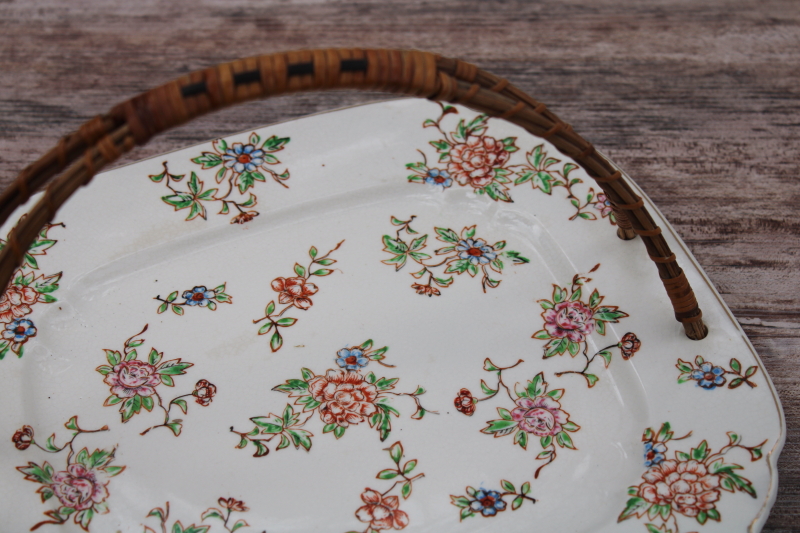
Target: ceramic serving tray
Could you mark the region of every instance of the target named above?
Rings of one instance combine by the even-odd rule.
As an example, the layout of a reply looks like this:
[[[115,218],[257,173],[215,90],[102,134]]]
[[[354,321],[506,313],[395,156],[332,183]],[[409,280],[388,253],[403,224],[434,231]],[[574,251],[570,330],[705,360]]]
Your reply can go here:
[[[424,101],[401,100],[346,109],[230,136],[104,173],[73,198],[36,240],[0,302],[0,391],[2,531],[93,532],[370,532],[405,529],[411,532],[758,532],[767,518],[777,487],[776,463],[785,433],[780,403],[762,363],[726,306],[667,221],[645,200],[696,292],[710,334],[702,341],[687,340],[641,242],[617,239],[611,205],[583,170],[548,143],[518,128],[468,110]]]

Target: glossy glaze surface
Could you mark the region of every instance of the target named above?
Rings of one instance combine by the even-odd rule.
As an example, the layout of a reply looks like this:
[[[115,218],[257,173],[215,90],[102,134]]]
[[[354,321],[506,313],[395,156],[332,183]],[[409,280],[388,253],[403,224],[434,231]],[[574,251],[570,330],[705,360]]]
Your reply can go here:
[[[31,320],[37,331],[1,361],[4,397],[20,399],[0,416],[7,452],[0,455],[5,506],[16,529],[25,530],[44,520],[50,530],[78,531],[74,516],[91,507],[90,531],[137,531],[180,523],[221,532],[243,518],[251,531],[363,531],[367,529],[527,531],[532,522],[562,531],[667,531],[758,531],[774,498],[776,460],[783,438],[783,417],[770,381],[743,333],[675,235],[665,232],[698,295],[711,335],[697,342],[686,339],[640,242],[618,240],[608,210],[583,171],[547,144],[514,127],[459,108],[449,112],[432,103],[405,100],[353,108],[231,136],[225,146],[211,142],[105,173],[64,208],[46,238],[56,240],[37,261],[36,273],[63,272],[52,303],[32,305],[18,320]],[[663,485],[660,501],[678,502],[649,519],[631,498],[647,499],[672,460],[692,464],[695,486]],[[715,475],[696,466],[720,451],[748,482],[728,493],[719,462]],[[26,425],[40,446],[54,430],[56,450],[78,430],[62,427],[74,415],[81,429],[105,431],[77,434],[70,450],[49,454],[28,442]],[[113,461],[75,464],[82,449],[114,451]],[[30,462],[40,465],[51,462],[55,474],[31,480]],[[65,507],[76,503],[76,512],[46,517],[41,512]],[[54,493],[43,504],[35,490],[41,486]],[[242,176],[251,162],[264,179]],[[267,161],[257,150],[281,156]]]

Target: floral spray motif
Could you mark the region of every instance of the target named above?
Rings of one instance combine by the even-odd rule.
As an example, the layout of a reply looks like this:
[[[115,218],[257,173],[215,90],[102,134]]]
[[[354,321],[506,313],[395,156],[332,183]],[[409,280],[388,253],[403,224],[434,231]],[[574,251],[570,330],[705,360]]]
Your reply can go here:
[[[591,292],[587,302],[583,301],[583,290],[591,278],[577,274],[573,278],[571,286],[565,287],[554,285],[552,300],[544,299],[538,301],[543,310],[544,328],[533,334],[532,338],[548,341],[544,348],[543,359],[567,353],[574,357],[581,353],[585,360],[585,366],[580,370],[571,370],[559,372],[554,375],[579,374],[585,378],[589,387],[593,387],[599,379],[597,375],[587,371],[599,355],[606,368],[611,364],[613,348],[619,348],[622,358],[628,361],[641,347],[641,342],[633,332],[626,333],[619,342],[602,348],[589,357],[588,352],[588,337],[595,332],[601,335],[606,334],[606,323],[618,323],[620,319],[630,316],[616,306],[602,305],[604,298],[596,289]],[[594,272],[600,268],[599,262],[588,273]]]
[[[496,409],[501,419],[487,421],[489,425],[481,430],[482,433],[492,435],[496,438],[514,435],[513,443],[527,450],[529,440],[538,438],[542,450],[537,456],[537,460],[546,461],[535,470],[534,478],[538,478],[542,469],[556,459],[558,448],[576,449],[569,433],[578,431],[580,427],[569,419],[570,415],[562,407],[560,401],[565,391],[561,389],[548,390],[548,385],[541,371],[524,387],[513,386],[513,390],[503,380],[503,372],[519,366],[523,360],[506,367],[497,366],[488,357],[484,362],[484,371],[496,373],[498,382],[494,388],[481,379],[481,389],[486,396],[476,399],[467,388],[461,389],[454,401],[456,409],[467,416],[472,416],[476,410],[477,404],[497,396],[502,387],[514,405],[513,411],[500,407]]]
[[[505,511],[508,507],[506,499],[512,497],[511,510],[517,510],[526,500],[536,504],[537,500],[529,495],[531,488],[529,482],[524,482],[518,492],[512,483],[506,480],[500,480],[502,490],[484,489],[477,489],[470,486],[466,487],[466,495],[451,495],[451,503],[460,509],[460,521],[478,515],[490,518],[495,516],[500,512]]]
[[[501,275],[504,265],[502,258],[506,258],[516,265],[528,263],[529,259],[512,250],[502,251],[506,245],[505,240],[489,245],[486,240],[476,237],[476,226],[464,227],[458,235],[453,229],[434,227],[438,240],[448,245],[434,251],[441,260],[434,264],[430,255],[421,251],[426,247],[427,234],[413,239],[411,243],[404,241],[400,235],[404,231],[409,235],[419,234],[409,226],[416,216],[412,216],[409,220],[404,221],[391,216],[392,225],[398,226],[394,239],[389,235],[383,235],[384,250],[394,256],[381,262],[394,266],[397,272],[410,260],[422,266],[422,270],[410,274],[416,279],[422,280],[427,275],[427,283],[415,283],[411,286],[419,294],[431,297],[441,295],[440,289],[449,287],[454,281],[453,277],[438,277],[433,269],[445,267],[444,274],[467,274],[472,277],[482,274],[482,287],[484,292],[489,288],[497,288],[502,281],[491,278],[491,270]]]
[[[391,432],[391,416],[399,417],[400,413],[391,403],[390,397],[411,397],[417,406],[412,419],[422,419],[429,411],[421,405],[419,397],[425,393],[425,388],[419,387],[412,393],[393,391],[400,378],[377,378],[373,372],[363,373],[363,369],[372,361],[388,367],[393,367],[383,362],[388,346],[373,350],[373,340],[368,340],[360,345],[338,350],[336,361],[340,369],[328,369],[324,375],[318,375],[306,368],[301,369],[302,379],[291,379],[272,389],[296,398],[294,405],[301,406],[301,412],[296,412],[292,404],[287,404],[281,415],[272,414],[249,419],[256,424],[250,432],[241,432],[229,429],[241,437],[237,448],[245,448],[250,442],[256,447],[255,458],[269,454],[269,443],[275,439],[279,439],[276,451],[286,448],[292,443],[296,449],[303,447],[307,452],[311,447],[313,434],[303,428],[316,412],[324,425],[322,433],[333,433],[337,440],[341,438],[349,427],[365,422],[379,432],[381,441],[387,440]]]
[[[645,466],[649,469],[642,475],[643,483],[628,489],[629,498],[624,509],[618,519],[619,523],[634,516],[641,518],[646,515],[650,521],[658,519],[662,522],[661,526],[651,523],[646,524],[647,532],[664,532],[679,533],[677,515],[695,519],[698,524],[703,525],[710,519],[719,522],[723,519],[715,506],[723,491],[734,493],[738,491],[744,492],[755,498],[756,492],[750,481],[736,472],[744,468],[737,464],[725,462],[724,457],[729,451],[738,448],[748,451],[753,462],[763,458],[763,450],[766,440],[756,446],[750,447],[741,444],[741,436],[728,431],[729,443],[713,454],[705,439],[688,453],[675,451],[675,459],[666,459],[667,443],[672,440],[682,440],[691,437],[691,432],[676,439],[669,422],[663,424],[658,432],[648,427],[643,434]]]
[[[44,512],[48,519],[31,526],[31,532],[47,524],[59,525],[67,523],[71,519],[85,531],[89,531],[90,524],[95,515],[109,513],[109,507],[106,501],[109,496],[108,486],[111,478],[121,473],[127,467],[123,466],[110,466],[114,459],[115,450],[95,450],[90,453],[86,447],[75,452],[74,442],[79,435],[108,431],[107,425],[95,430],[87,430],[80,427],[77,416],[72,416],[64,426],[72,432],[72,436],[64,445],[58,446],[55,442],[57,435],[53,434],[42,444],[36,441],[33,427],[26,425],[14,433],[12,441],[17,449],[23,451],[33,446],[47,453],[57,454],[68,450],[65,470],[56,472],[52,465],[46,461],[40,465],[31,461],[25,466],[16,467],[18,471],[25,475],[25,479],[42,485],[37,491],[44,503],[54,499],[58,502],[58,507]]]
[[[208,406],[216,393],[216,387],[203,378],[197,382],[194,391],[174,397],[165,407],[158,387],[162,385],[169,387],[174,387],[173,376],[184,375],[186,369],[194,365],[178,359],[162,361],[163,354],[152,347],[146,360],[139,360],[136,348],[142,345],[145,340],[139,337],[148,329],[147,324],[143,330],[126,340],[122,352],[109,349],[104,350],[109,364],[98,366],[95,370],[105,376],[104,383],[110,386],[111,394],[104,403],[104,407],[120,404],[121,422],[126,423],[143,408],[151,412],[155,406],[164,411],[164,422],[149,428],[140,434],[144,435],[157,427],[167,427],[177,436],[181,434],[183,419],[171,419],[170,410],[176,405],[184,414],[188,414],[188,404],[184,398],[194,397],[196,402],[202,406]]]
[[[22,265],[12,274],[12,280],[0,298],[0,330],[3,334],[0,338],[0,361],[10,352],[22,358],[24,352],[24,345],[32,338],[36,336],[38,331],[34,323],[29,317],[33,311],[33,306],[39,303],[52,303],[58,300],[51,294],[59,288],[58,283],[63,273],[47,275],[38,273],[40,268],[36,257],[45,256],[48,249],[52,248],[57,242],[48,237],[49,231],[55,227],[64,227],[64,224],[46,224],[24,255]],[[6,246],[7,241],[0,239],[0,250]],[[22,215],[18,223],[28,216]]]
[[[183,291],[182,298],[183,302],[176,302],[179,292],[175,290],[164,299],[157,295],[154,299],[163,302],[157,309],[158,314],[164,313],[169,307],[177,316],[182,316],[186,307],[191,308],[193,307],[206,308],[215,312],[218,303],[232,303],[232,297],[225,293],[226,283],[224,283],[211,290],[204,286],[196,286],[189,290]]]
[[[188,190],[180,190],[176,188],[186,175],[171,174],[168,169],[167,162],[163,162],[163,173],[148,176],[155,183],[164,183],[171,193],[161,198],[166,203],[172,206],[176,211],[188,209],[187,221],[200,217],[206,220],[207,216],[206,205],[216,202],[221,203],[219,214],[238,213],[230,219],[232,224],[242,224],[250,221],[258,215],[258,211],[251,209],[257,205],[257,198],[251,191],[246,199],[235,199],[234,190],[240,195],[244,195],[259,182],[265,182],[267,174],[277,183],[287,188],[286,182],[290,177],[288,169],[279,174],[269,167],[281,163],[274,154],[284,149],[291,139],[279,137],[273,135],[262,143],[259,135],[251,132],[247,143],[234,143],[229,147],[226,141],[222,139],[212,142],[213,152],[205,152],[191,160],[204,170],[220,167],[215,176],[216,181],[220,188],[205,189],[204,184],[193,171],[186,185]]]
[[[430,165],[425,153],[419,150],[423,160],[405,165],[413,173],[407,178],[410,183],[426,184],[444,190],[450,188],[454,182],[463,187],[469,187],[480,196],[484,194],[495,201],[512,202],[509,187],[528,184],[535,190],[537,189],[551,197],[555,189],[563,189],[575,212],[569,219],[598,220],[606,217],[613,226],[617,223],[612,205],[604,193],[598,193],[591,187],[586,190],[579,186],[585,182],[574,173],[580,166],[571,162],[564,163],[559,159],[548,155],[544,143],[537,145],[525,154],[524,163],[511,164],[515,153],[519,151],[515,136],[498,139],[487,134],[491,118],[484,114],[478,115],[471,119],[460,119],[452,131],[446,131],[442,121],[449,115],[458,115],[458,109],[452,106],[440,104],[441,112],[437,119],[426,119],[423,123],[423,128],[435,128],[440,133],[440,138],[430,142],[438,154],[438,164]]]
[[[309,251],[311,261],[307,268],[295,262],[294,270],[295,276],[287,278],[281,277],[275,278],[271,284],[273,291],[278,292],[278,304],[286,306],[278,312],[274,300],[269,302],[265,309],[265,316],[253,321],[254,325],[267,320],[258,330],[258,335],[265,335],[273,331],[270,341],[270,348],[273,353],[279,350],[283,345],[283,337],[280,329],[294,326],[299,319],[282,316],[289,309],[295,308],[304,311],[308,310],[313,304],[311,297],[319,291],[318,287],[309,281],[313,277],[323,277],[332,274],[335,270],[327,268],[319,268],[330,266],[337,262],[329,256],[344,243],[343,239],[332,249],[321,257],[317,248],[312,246]]]
[[[219,497],[218,502],[219,508],[213,507],[206,510],[201,516],[201,523],[213,518],[221,521],[225,531],[232,533],[243,528],[248,528],[249,524],[243,519],[232,520],[234,513],[242,513],[250,511],[244,502],[231,498],[225,498]],[[149,512],[147,517],[156,517],[160,522],[160,528],[163,533],[169,529],[167,524],[170,516],[170,505],[167,501],[164,507],[156,507]],[[201,525],[191,524],[185,527],[178,519],[169,530],[172,533],[206,533],[212,528],[208,525]],[[154,529],[144,525],[144,533],[157,533]]]
[[[754,365],[749,367],[743,372],[741,364],[736,358],[731,358],[729,370],[705,360],[702,356],[698,355],[694,362],[678,359],[676,366],[681,372],[678,378],[679,384],[694,380],[697,386],[707,390],[713,390],[718,387],[722,387],[727,383],[726,375],[735,376],[728,384],[729,389],[739,388],[743,384],[747,384],[751,389],[758,386],[749,379],[757,372],[758,367]]]
[[[412,475],[417,466],[418,461],[414,459],[403,462],[404,451],[402,443],[398,441],[387,449],[395,467],[383,470],[377,474],[376,478],[380,480],[396,480],[388,489],[382,492],[369,488],[365,489],[361,496],[364,505],[358,508],[355,514],[359,521],[368,524],[363,533],[376,533],[383,530],[400,530],[405,528],[410,522],[409,514],[399,508],[401,501],[396,495],[391,494],[395,488],[400,487],[400,494],[404,500],[411,496],[414,482],[425,476],[423,472]],[[355,530],[347,533],[360,533]]]

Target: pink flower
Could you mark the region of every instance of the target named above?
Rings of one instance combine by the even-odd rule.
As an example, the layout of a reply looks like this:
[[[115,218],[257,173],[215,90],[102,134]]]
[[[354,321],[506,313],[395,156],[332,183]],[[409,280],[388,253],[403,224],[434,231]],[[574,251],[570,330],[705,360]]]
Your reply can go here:
[[[376,386],[366,382],[362,376],[357,372],[338,370],[329,370],[325,376],[317,376],[310,380],[308,390],[314,399],[322,404],[320,408],[320,417],[325,424],[336,424],[343,427],[360,423],[377,411],[374,401],[377,399],[378,393]]]
[[[483,188],[494,180],[494,169],[501,167],[508,161],[510,154],[506,151],[502,142],[487,136],[471,136],[463,143],[455,145],[449,153],[450,159],[448,166],[448,171],[462,186],[469,185],[475,188]]]
[[[639,486],[638,496],[650,503],[661,505],[671,505],[673,510],[688,517],[696,517],[700,511],[707,511],[714,508],[714,503],[719,499],[720,495],[718,488],[720,484],[719,477],[708,473],[706,465],[694,460],[684,461],[666,460],[651,468],[641,476],[646,481]]]
[[[62,505],[79,511],[91,508],[93,505],[103,502],[109,495],[106,487],[109,481],[98,480],[98,471],[86,469],[82,464],[71,464],[66,471],[59,472],[54,475],[51,487]]]
[[[154,366],[139,360],[122,361],[113,367],[113,371],[105,377],[104,382],[111,386],[111,392],[121,398],[128,398],[137,395],[144,397],[152,396],[155,392],[154,387],[161,383],[161,376],[157,373]]]
[[[602,217],[606,217],[613,211],[612,204],[604,193],[599,193],[596,197],[596,202],[594,206],[600,213]]]
[[[409,522],[408,514],[403,511],[399,510],[399,500],[397,496],[383,496],[379,493],[367,487],[361,497],[365,504],[356,511],[356,517],[361,521],[369,524],[372,529],[379,530],[395,529],[399,530],[405,528]]]
[[[550,336],[556,338],[561,338],[568,337],[571,341],[576,343],[583,342],[594,330],[595,326],[592,309],[579,301],[568,301],[555,304],[555,308],[544,311],[542,315],[545,320],[545,329]]]
[[[547,396],[541,396],[532,399],[527,397],[519,398],[515,402],[518,407],[513,410],[511,414],[513,420],[519,422],[519,428],[540,437],[553,436],[563,431],[562,425],[568,422],[569,414],[562,410],[559,401]]]
[[[307,283],[306,278],[298,277],[285,278],[279,277],[272,281],[271,285],[273,290],[280,293],[278,299],[281,304],[291,303],[298,308],[305,310],[309,308],[313,303],[309,297],[318,291],[317,285],[311,283]]]
[[[14,320],[30,314],[32,310],[30,306],[37,301],[39,294],[33,287],[13,285],[8,287],[0,298],[0,322],[9,323]]]

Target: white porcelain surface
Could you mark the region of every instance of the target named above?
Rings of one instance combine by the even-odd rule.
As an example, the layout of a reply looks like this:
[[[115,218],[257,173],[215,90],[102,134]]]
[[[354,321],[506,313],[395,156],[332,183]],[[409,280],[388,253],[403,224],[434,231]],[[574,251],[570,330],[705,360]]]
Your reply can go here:
[[[713,507],[722,519],[703,524],[672,509],[680,532],[760,531],[777,491],[777,457],[785,436],[782,409],[763,365],[738,324],[679,238],[650,202],[645,200],[693,286],[710,332],[703,341],[687,340],[640,240],[622,241],[595,207],[586,207],[598,220],[578,219],[562,187],[547,195],[525,183],[508,188],[514,203],[496,201],[456,182],[447,188],[408,181],[406,165],[427,158],[430,168],[447,169],[429,142],[442,138],[436,127],[422,128],[423,121],[439,117],[439,105],[425,101],[401,100],[351,108],[256,130],[262,143],[273,135],[290,138],[269,169],[291,172],[283,187],[268,175],[252,188],[260,215],[245,224],[230,224],[232,215],[219,215],[221,202],[209,203],[206,219],[185,220],[189,209],[177,211],[160,199],[170,191],[147,177],[160,174],[166,160],[170,174],[187,176],[174,186],[185,190],[192,171],[211,189],[216,171],[191,161],[213,147],[207,143],[107,172],[79,191],[61,211],[47,236],[58,242],[37,259],[36,275],[63,272],[54,303],[37,302],[27,316],[37,329],[20,358],[9,352],[1,362],[0,471],[4,531],[25,531],[47,518],[43,512],[58,508],[59,493],[43,503],[35,490],[46,485],[24,479],[17,467],[48,461],[56,472],[67,470],[67,452],[47,453],[34,445],[19,451],[10,438],[23,426],[31,426],[40,445],[55,431],[57,447],[72,437],[63,424],[76,414],[81,428],[109,430],[76,436],[73,448],[116,450],[112,465],[126,468],[105,481],[107,493],[88,527],[89,532],[161,530],[160,519],[147,513],[169,501],[168,529],[177,521],[225,532],[222,519],[200,516],[224,497],[244,501],[248,512],[234,512],[226,527],[243,518],[245,532],[365,531],[364,487],[383,492],[395,483],[375,476],[394,465],[386,448],[401,441],[406,459],[418,459],[411,496],[400,500],[393,524],[412,532],[465,531],[646,532],[646,523],[677,533],[675,521],[634,517],[617,522],[629,498],[627,488],[643,484],[643,431],[669,422],[676,438],[667,443],[667,460],[706,441],[714,454],[730,442],[728,431],[740,435],[742,446],[763,445],[763,459],[752,461],[747,449],[735,448],[724,456],[725,464],[738,464],[756,493],[718,491]],[[313,434],[310,452],[290,446],[256,458],[254,444],[238,450],[239,435],[255,427],[249,418],[281,413],[295,399],[273,388],[309,369],[319,376],[337,367],[337,352],[369,340],[387,349],[385,367],[372,360],[361,373],[399,379],[394,392],[427,391],[418,398],[429,413],[415,421],[415,398],[393,395],[389,402],[401,412],[385,441],[365,420],[350,426],[340,438],[324,432],[318,409],[302,427]],[[502,240],[530,262],[517,264],[507,256],[498,287],[482,290],[480,275],[461,274],[437,296],[425,297],[411,288],[420,265],[408,264],[396,273],[381,238],[398,230],[389,217],[407,221],[419,235],[401,234],[407,242],[426,233],[427,264],[439,261],[432,251],[449,245],[435,238],[434,226],[459,231],[472,225],[488,245]],[[559,408],[580,428],[569,433],[576,450],[556,446],[557,457],[534,478],[542,448],[539,437],[530,432],[527,450],[513,443],[513,436],[495,438],[480,431],[499,416],[496,408],[516,408],[505,392],[477,405],[472,417],[456,411],[453,401],[463,387],[482,398],[481,379],[494,388],[498,378],[483,368],[485,358],[502,367],[525,361],[502,374],[504,382],[524,386],[541,372],[550,389],[564,389]],[[590,371],[599,379],[591,389],[581,375],[555,373],[583,368],[583,355],[542,358],[546,340],[531,337],[545,327],[539,300],[552,300],[553,286],[568,287],[576,274],[590,276],[579,299],[587,303],[593,289],[628,315],[591,334],[585,344],[589,356],[633,331],[642,345],[628,361],[615,346],[609,367],[594,359]],[[139,434],[165,421],[162,409],[143,410],[123,424],[117,406],[103,406],[111,387],[95,369],[108,364],[104,349],[118,350],[147,324],[138,357],[145,360],[152,346],[167,359],[193,363],[169,388],[163,382],[155,387],[164,401],[193,392],[202,378],[217,388],[208,406],[187,395],[188,414],[173,405],[169,419],[183,419],[179,437],[164,426]],[[272,352],[269,334],[257,335],[268,302],[283,308],[272,280],[292,277],[295,263],[307,266],[312,245],[323,255],[340,243],[329,275],[314,277],[313,306],[285,311],[298,322],[282,329],[284,345]],[[512,511],[513,495],[495,516],[474,515],[461,521],[450,495],[470,498],[465,487],[503,492],[501,480],[509,480],[517,492],[526,481],[535,500]],[[734,375],[712,390],[679,379],[678,358],[692,363],[697,355],[729,370],[731,358],[757,369],[747,382],[731,390]],[[223,284],[232,301],[214,309],[183,305],[183,315],[158,311],[160,297],[202,286],[212,289]],[[494,118],[482,134],[497,139],[516,137],[505,167],[527,164],[525,155],[541,144],[564,165],[569,160],[552,146]],[[450,133],[476,113],[462,108],[442,118],[442,129]],[[592,180],[577,167],[576,195],[585,199]],[[70,515],[64,525],[43,525],[39,531],[81,531]],[[229,136],[227,144],[248,143],[251,131]]]

